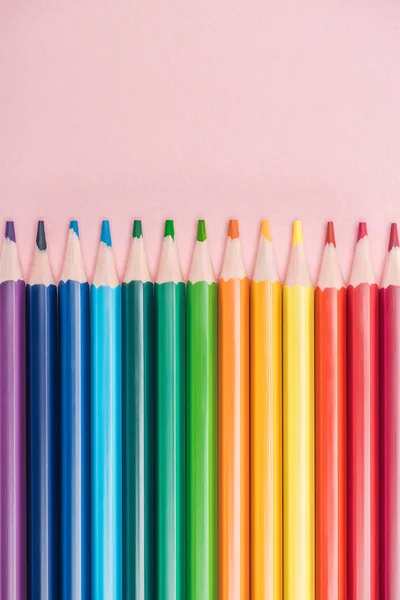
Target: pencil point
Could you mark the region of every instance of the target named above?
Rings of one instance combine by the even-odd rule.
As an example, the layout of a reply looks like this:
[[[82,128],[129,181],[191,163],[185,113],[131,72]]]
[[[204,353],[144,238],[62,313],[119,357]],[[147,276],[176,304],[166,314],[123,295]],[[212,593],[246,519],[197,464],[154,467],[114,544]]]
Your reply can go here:
[[[36,241],[37,248],[41,251],[45,251],[47,249],[47,245],[45,231],[44,221],[40,220],[38,223]]]
[[[106,246],[111,247],[112,245],[111,235],[110,224],[109,220],[104,220],[102,221],[101,234],[100,241],[104,243]]]
[[[336,246],[334,224],[331,220],[327,224],[326,235],[325,244],[332,244],[335,248]]]
[[[293,226],[293,230],[292,245],[294,245],[297,243],[303,243],[303,241],[302,222],[300,220],[296,220]]]
[[[6,221],[5,230],[5,238],[8,239],[13,242],[16,242],[15,229],[14,225],[14,221]]]
[[[165,223],[164,233],[164,237],[168,237],[169,236],[174,240],[175,235],[174,230],[174,221],[172,220],[166,220]]]
[[[142,237],[143,233],[142,232],[142,221],[140,220],[135,220],[134,222],[132,236],[134,238],[138,238]]]
[[[200,219],[198,222],[197,237],[197,241],[202,242],[203,242],[207,239],[206,228],[205,220]]]
[[[262,220],[261,225],[261,233],[267,240],[272,241],[271,236],[270,229],[270,225],[269,220]]]
[[[367,236],[368,235],[367,231],[367,227],[366,222],[360,222],[358,227],[358,231],[357,242],[361,240],[362,238]]]
[[[399,247],[399,239],[398,232],[397,223],[391,223],[390,234],[390,236],[388,249],[389,253],[393,247]]]
[[[70,230],[71,228],[79,239],[79,230],[78,221],[76,220],[71,220],[70,223]]]
[[[228,226],[228,236],[232,239],[238,238],[239,236],[239,224],[237,219],[230,219]]]

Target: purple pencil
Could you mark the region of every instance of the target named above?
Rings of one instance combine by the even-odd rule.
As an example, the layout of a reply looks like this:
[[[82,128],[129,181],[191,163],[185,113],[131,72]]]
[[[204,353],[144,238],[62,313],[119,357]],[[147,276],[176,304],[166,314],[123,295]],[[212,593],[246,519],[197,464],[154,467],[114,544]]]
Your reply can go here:
[[[26,498],[26,421],[25,346],[25,284],[23,280],[18,255],[13,222],[7,221],[5,231],[5,236],[0,261],[0,599],[26,600],[27,591]]]

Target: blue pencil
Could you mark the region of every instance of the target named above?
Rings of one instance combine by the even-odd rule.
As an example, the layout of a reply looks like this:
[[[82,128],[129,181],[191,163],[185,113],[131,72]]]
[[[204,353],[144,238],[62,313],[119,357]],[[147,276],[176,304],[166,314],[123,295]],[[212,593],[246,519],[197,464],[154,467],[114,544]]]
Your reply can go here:
[[[59,337],[60,361],[62,470],[61,468],[62,538],[61,550],[62,562],[62,600],[89,600],[91,596],[90,560],[90,412],[89,297],[89,290],[81,253],[77,221],[71,221],[63,268],[59,285]]]
[[[122,458],[121,351],[121,291],[115,265],[111,242],[110,226],[108,221],[103,221],[96,269],[91,290],[91,382],[92,396],[91,401],[92,505],[92,600],[121,600],[122,596]]]
[[[52,274],[47,251],[44,223],[39,220],[34,255],[27,290],[27,328],[28,348],[27,352],[28,382],[28,478],[29,491],[28,512],[28,583],[30,600],[51,600],[59,597],[60,583],[59,538],[60,493],[59,428],[59,396],[57,392],[57,290]]]

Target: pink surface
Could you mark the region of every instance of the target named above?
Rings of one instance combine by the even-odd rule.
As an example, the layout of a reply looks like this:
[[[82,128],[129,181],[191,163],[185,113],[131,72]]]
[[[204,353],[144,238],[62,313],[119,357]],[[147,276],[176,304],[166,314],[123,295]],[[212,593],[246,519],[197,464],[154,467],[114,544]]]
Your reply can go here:
[[[260,218],[270,218],[281,274],[285,272],[293,219],[303,218],[311,274],[315,280],[322,249],[326,219],[335,219],[337,243],[347,278],[359,218],[368,220],[379,278],[389,233],[389,221],[400,219],[400,3],[393,0],[302,0],[143,0],[3,0],[0,5],[0,218],[15,218],[25,271],[28,267],[37,218],[45,218],[55,275],[59,275],[69,218],[79,218],[88,273],[92,276],[101,218],[110,217],[120,275],[124,269],[133,217],[143,218],[152,270],[156,267],[164,217],[175,218],[178,242],[185,273],[188,267],[198,216],[207,219],[215,266],[219,270],[228,217],[239,217],[247,264],[250,270],[257,244]]]

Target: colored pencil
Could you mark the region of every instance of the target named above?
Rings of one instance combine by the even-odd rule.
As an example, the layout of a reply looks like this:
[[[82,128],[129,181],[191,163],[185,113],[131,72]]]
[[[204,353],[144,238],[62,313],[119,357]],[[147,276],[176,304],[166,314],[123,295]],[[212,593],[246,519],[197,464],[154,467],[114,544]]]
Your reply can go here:
[[[277,270],[268,221],[263,220],[257,257],[250,289],[251,309],[250,340],[251,370],[251,548],[251,587],[253,600],[283,600],[282,575],[282,287]]]
[[[250,466],[249,451],[249,284],[243,260],[237,220],[230,220],[224,260],[219,282],[218,309],[219,369],[218,427],[218,488],[219,600],[248,600],[250,592],[250,583],[249,530],[250,526],[249,505],[249,470]]]
[[[380,336],[380,454],[381,461],[380,470],[380,548],[381,574],[379,599],[384,600],[397,600],[400,596],[400,571],[399,567],[400,547],[400,473],[399,469],[400,445],[399,433],[400,429],[400,251],[397,225],[392,222],[386,265],[379,292]]]
[[[378,598],[378,410],[378,289],[374,276],[366,225],[360,222],[356,248],[350,280],[347,291],[348,361],[348,552],[348,600],[374,600]]]
[[[328,222],[326,237],[318,283],[315,293],[315,318],[316,436],[316,597],[320,600],[346,600],[347,592],[346,564],[347,560],[347,540],[346,419],[346,292],[340,268],[336,246],[333,222]]]
[[[26,327],[25,285],[20,267],[13,221],[7,221],[5,231],[5,236],[0,261],[0,457],[0,599],[25,600],[27,592],[26,545],[27,530],[26,509],[27,505],[26,464]]]
[[[91,532],[92,570],[92,600],[120,600],[122,596],[122,412],[121,389],[121,291],[114,261],[109,221],[103,221],[96,267],[91,290],[91,477],[92,485],[91,490],[92,528]]]
[[[58,322],[60,359],[61,420],[62,467],[61,471],[62,537],[62,600],[87,600],[91,598],[90,564],[91,560],[90,537],[90,360],[89,331],[90,325],[89,302],[89,288],[82,258],[77,220],[71,221],[69,231],[64,263],[58,288]]]
[[[57,388],[57,291],[49,261],[43,220],[38,222],[36,243],[27,290],[27,333],[28,347],[27,351],[28,391],[28,474],[29,492],[28,515],[28,597],[32,600],[38,600],[58,598],[61,585],[60,578],[60,554],[59,550],[60,512],[60,472],[61,468],[59,440],[60,433],[59,428],[60,415],[59,396]]]
[[[294,223],[291,254],[283,291],[283,387],[284,391],[283,412],[283,485],[284,495],[283,506],[284,590],[285,600],[312,600],[315,596],[315,505],[314,494],[315,490],[314,473],[314,291],[309,278],[303,240],[302,226],[300,220]]]
[[[134,221],[130,253],[122,287],[122,353],[123,387],[122,405],[123,417],[123,524],[124,558],[123,562],[124,600],[153,600],[155,588],[154,573],[155,556],[154,501],[154,468],[155,448],[154,429],[155,425],[153,369],[153,285],[149,271],[142,231],[141,221]]]
[[[187,287],[187,416],[188,502],[188,600],[217,600],[218,590],[218,555],[217,551],[218,537],[217,521],[218,501],[217,487],[218,483],[217,474],[217,410],[217,290],[204,221],[199,219],[196,242]]]
[[[156,520],[157,534],[157,600],[186,600],[186,491],[185,380],[185,286],[183,282],[176,247],[173,221],[167,220],[165,224],[164,237],[158,273],[155,286],[156,358],[157,470],[156,483],[157,495]]]

